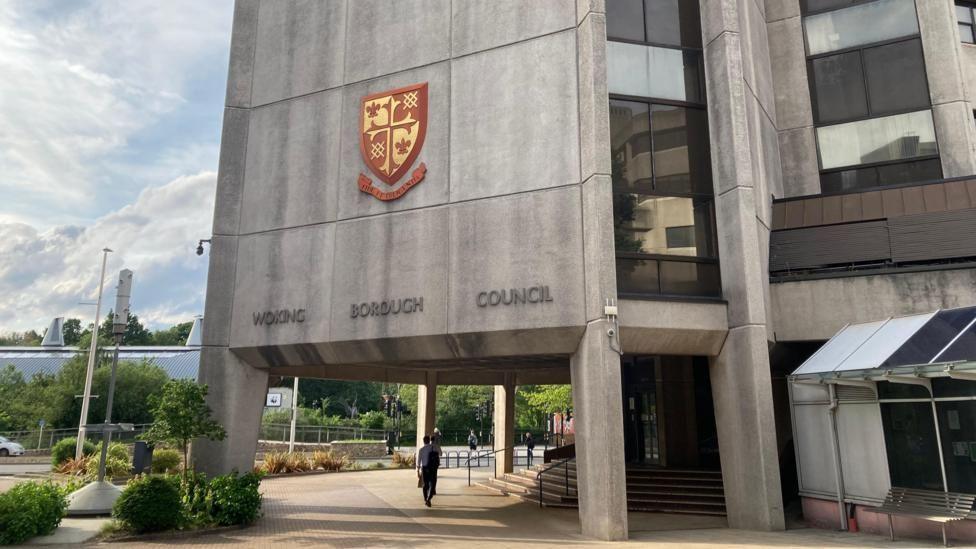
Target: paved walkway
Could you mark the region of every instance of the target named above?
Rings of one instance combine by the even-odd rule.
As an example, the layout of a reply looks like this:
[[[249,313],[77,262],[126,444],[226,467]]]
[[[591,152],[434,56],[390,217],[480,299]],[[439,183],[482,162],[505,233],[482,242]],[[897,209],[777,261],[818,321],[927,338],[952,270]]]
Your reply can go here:
[[[576,509],[542,509],[510,497],[495,495],[476,487],[466,487],[466,470],[443,470],[433,508],[425,508],[412,470],[370,471],[268,479],[263,483],[265,516],[250,528],[188,538],[148,540],[139,544],[121,543],[103,544],[108,547],[160,546],[267,547],[460,547],[464,548],[503,547],[644,547],[680,549],[766,547],[938,547],[942,544],[921,542],[897,542],[892,544],[882,537],[807,529],[776,533],[744,532],[725,528],[722,520],[655,514],[633,514],[631,518],[631,541],[625,544],[598,543],[580,537]]]

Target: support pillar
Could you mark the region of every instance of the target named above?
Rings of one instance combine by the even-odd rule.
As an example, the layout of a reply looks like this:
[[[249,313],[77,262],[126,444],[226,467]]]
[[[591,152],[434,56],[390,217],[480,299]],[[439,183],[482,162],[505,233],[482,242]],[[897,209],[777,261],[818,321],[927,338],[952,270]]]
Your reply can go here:
[[[515,446],[516,436],[514,431],[515,401],[515,377],[513,373],[505,373],[504,385],[496,385],[494,391],[494,403],[493,420],[495,439],[495,450],[510,449],[496,454],[495,469],[496,477],[513,472],[513,452],[511,448]]]
[[[203,347],[201,355],[199,382],[208,386],[207,403],[211,409],[213,416],[225,429],[226,437],[221,441],[198,439],[193,442],[192,460],[196,465],[197,470],[212,476],[236,471],[242,473],[249,472],[253,469],[263,410],[266,400],[268,381],[268,370],[255,368],[240,360],[225,347]]]
[[[423,446],[423,436],[432,434],[435,427],[436,399],[437,385],[437,376],[436,372],[427,372],[427,383],[418,386],[417,417],[417,439],[416,443],[418,448]]]
[[[571,359],[571,376],[575,417],[577,479],[581,527],[583,536],[606,540],[625,540],[628,535],[628,526],[623,424],[621,372],[619,355],[610,348],[607,332],[611,326],[606,320],[589,322],[579,347]]]

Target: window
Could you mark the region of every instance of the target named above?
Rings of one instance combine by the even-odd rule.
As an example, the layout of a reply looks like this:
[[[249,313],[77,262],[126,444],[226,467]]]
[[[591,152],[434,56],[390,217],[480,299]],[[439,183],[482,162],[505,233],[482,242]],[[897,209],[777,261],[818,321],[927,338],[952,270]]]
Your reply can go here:
[[[683,248],[695,248],[696,244],[695,233],[695,225],[688,225],[686,226],[678,226],[666,227],[666,243],[668,249]]]
[[[633,96],[648,97],[700,103],[704,102],[703,69],[702,51],[677,49],[609,41],[607,46],[608,50],[608,86],[610,93]]]
[[[882,115],[929,107],[930,103],[920,39],[914,39],[837,54],[817,57],[809,60],[809,68],[811,91],[815,121],[819,123],[828,123]]]
[[[702,48],[698,0],[609,0],[606,5],[607,31],[608,40],[624,40],[682,47]]]
[[[918,27],[914,0],[877,0],[869,3],[861,3],[844,8],[805,17],[804,24],[807,51],[810,56],[849,48],[918,34]]]
[[[896,185],[942,179],[941,161],[937,158],[927,160],[893,163],[867,167],[829,171],[821,172],[821,190],[825,193],[833,193],[853,191],[883,186]]]
[[[884,403],[880,405],[892,486],[939,491],[943,490],[935,426],[930,402],[901,402],[897,403]]]
[[[613,0],[607,3],[607,72],[610,103],[611,156],[618,291],[621,295],[659,294],[719,297],[721,293],[717,256],[705,94],[699,6],[699,0]]]
[[[936,143],[931,111],[921,111],[885,117],[820,127],[816,131],[822,170],[828,170],[835,168],[937,155],[938,151]]]
[[[974,5],[972,4],[957,2],[955,6],[959,32],[961,41],[965,43],[974,43],[974,21],[976,21],[974,17]]]

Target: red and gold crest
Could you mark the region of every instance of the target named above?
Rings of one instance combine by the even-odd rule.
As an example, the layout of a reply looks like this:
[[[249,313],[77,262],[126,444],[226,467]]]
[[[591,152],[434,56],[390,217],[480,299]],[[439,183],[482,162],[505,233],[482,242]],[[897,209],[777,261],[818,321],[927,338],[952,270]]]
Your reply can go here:
[[[362,98],[360,120],[362,157],[372,173],[388,186],[394,187],[410,169],[422,148],[427,127],[428,84],[423,83],[374,94]],[[427,167],[421,163],[406,182],[394,189],[385,191],[375,186],[370,178],[361,173],[358,180],[359,189],[382,200],[392,200],[398,198],[423,179]]]

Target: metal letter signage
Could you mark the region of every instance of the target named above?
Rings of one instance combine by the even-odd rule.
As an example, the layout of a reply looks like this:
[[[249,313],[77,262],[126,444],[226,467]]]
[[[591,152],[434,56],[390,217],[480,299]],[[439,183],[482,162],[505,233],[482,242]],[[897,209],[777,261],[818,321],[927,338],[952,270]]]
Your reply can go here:
[[[494,290],[488,290],[479,292],[476,297],[476,303],[478,307],[518,305],[523,304],[533,304],[551,302],[553,301],[548,285],[541,285],[539,286]]]
[[[361,114],[361,152],[363,159],[373,174],[390,187],[395,186],[412,165],[423,146],[427,127],[428,87],[427,82],[362,97]],[[361,172],[358,178],[358,185],[361,191],[372,195],[381,200],[387,201],[399,198],[422,180],[426,173],[426,166],[422,162],[412,173],[408,180],[393,190],[385,191],[375,185],[369,177]]]

